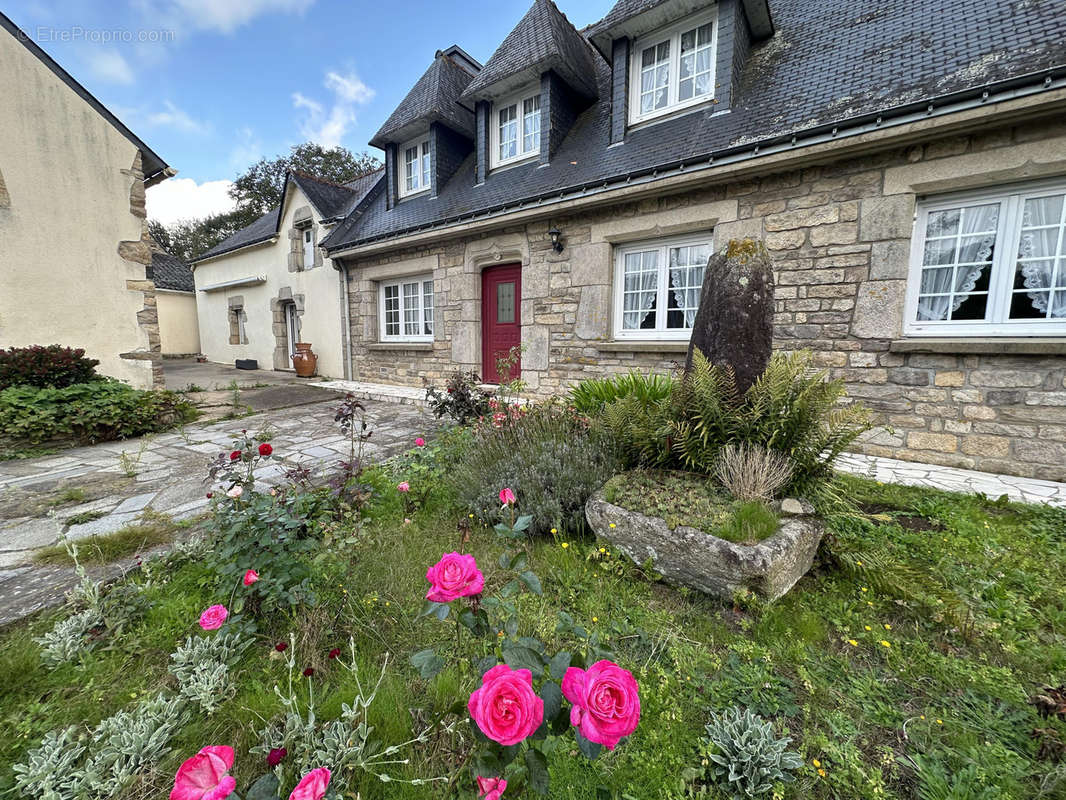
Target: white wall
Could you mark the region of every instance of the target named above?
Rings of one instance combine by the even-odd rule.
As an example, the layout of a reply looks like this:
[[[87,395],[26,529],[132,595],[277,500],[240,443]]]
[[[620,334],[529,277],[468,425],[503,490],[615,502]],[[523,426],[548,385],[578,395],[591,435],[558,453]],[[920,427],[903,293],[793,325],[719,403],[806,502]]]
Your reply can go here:
[[[309,270],[290,272],[288,266],[289,241],[288,232],[292,226],[294,210],[310,204],[301,191],[290,183],[278,238],[271,243],[262,244],[192,265],[195,282],[201,350],[211,362],[230,363],[239,358],[255,358],[261,369],[272,370],[276,342],[273,327],[271,300],[278,297],[283,287],[288,287],[294,295],[304,295],[304,313],[301,318],[301,341],[310,342],[318,358],[317,375],[340,378],[344,375],[342,335],[343,331],[340,278],[330,259],[323,259],[323,265]],[[247,345],[229,344],[229,297],[242,296],[246,321]],[[202,291],[205,286],[264,275],[266,283],[209,292]],[[312,208],[318,242],[323,241],[329,231],[320,224],[318,212]]]
[[[145,267],[118,256],[119,241],[140,241],[143,221],[130,213],[130,192],[135,178],[130,172],[138,150],[6,31],[0,31],[0,168],[11,206],[0,208],[0,347],[55,343],[85,349],[88,356],[101,360],[98,371],[146,389],[152,385],[151,361],[120,359],[119,353],[150,349],[146,331],[138,325],[136,313],[144,307],[144,293],[127,289],[126,280],[145,280]]]
[[[186,355],[200,353],[200,343],[197,319],[197,305],[194,293],[156,289],[156,297],[161,345],[161,350],[164,355]]]

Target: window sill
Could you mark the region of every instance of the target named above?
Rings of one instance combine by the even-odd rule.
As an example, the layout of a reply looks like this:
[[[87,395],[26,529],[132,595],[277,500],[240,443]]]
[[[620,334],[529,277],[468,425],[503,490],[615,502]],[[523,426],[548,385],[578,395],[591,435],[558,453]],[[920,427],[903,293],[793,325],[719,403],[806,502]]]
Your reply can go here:
[[[394,341],[388,341],[386,342],[375,342],[367,345],[367,349],[371,351],[417,351],[432,352],[434,345],[432,341],[414,341],[410,342]]]
[[[991,338],[987,337],[962,338],[933,338],[923,339],[918,337],[891,341],[889,347],[890,352],[905,353],[913,353],[1007,355],[1057,355],[1066,354],[1066,337]]]
[[[687,353],[689,346],[689,341],[685,340],[670,341],[662,340],[658,341],[638,340],[613,340],[601,342],[595,344],[596,349],[602,352],[664,353]]]

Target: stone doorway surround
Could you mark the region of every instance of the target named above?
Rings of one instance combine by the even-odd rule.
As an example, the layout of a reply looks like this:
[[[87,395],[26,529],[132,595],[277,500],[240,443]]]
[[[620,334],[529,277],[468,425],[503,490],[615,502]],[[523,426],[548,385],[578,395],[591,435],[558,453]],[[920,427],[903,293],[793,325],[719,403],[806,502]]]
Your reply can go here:
[[[276,297],[272,298],[270,304],[272,315],[272,329],[275,340],[275,346],[273,356],[273,369],[291,371],[293,367],[289,354],[288,327],[285,317],[285,304],[292,303],[295,307],[298,331],[305,308],[305,294],[293,294],[291,287],[281,287]]]

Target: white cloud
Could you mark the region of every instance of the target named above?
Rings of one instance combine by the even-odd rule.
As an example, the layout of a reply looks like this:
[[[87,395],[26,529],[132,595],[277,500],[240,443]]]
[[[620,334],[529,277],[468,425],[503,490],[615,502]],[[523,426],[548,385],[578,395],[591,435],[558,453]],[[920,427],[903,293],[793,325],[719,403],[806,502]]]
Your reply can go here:
[[[292,96],[294,108],[306,110],[306,116],[300,124],[300,132],[304,138],[318,143],[327,148],[340,145],[346,132],[356,121],[356,107],[370,101],[376,93],[351,72],[345,75],[330,70],[325,76],[324,85],[333,95],[332,104],[327,112],[324,104],[296,91]]]
[[[182,132],[194,134],[203,134],[208,132],[210,128],[208,124],[194,119],[168,99],[164,104],[164,110],[148,114],[146,120],[147,125],[154,126],[168,127]]]
[[[262,15],[274,13],[302,14],[313,5],[314,0],[139,0],[137,4],[148,18],[165,21],[165,25],[182,33],[192,30],[208,30],[226,34],[230,34]]]
[[[173,178],[149,188],[146,192],[148,217],[167,225],[183,219],[201,218],[212,214],[229,211],[235,208],[235,202],[227,195],[233,181],[225,180],[209,181],[199,184],[191,178]]]
[[[87,64],[91,72],[100,79],[108,82],[124,84],[133,84],[135,76],[131,67],[124,57],[116,49],[93,48],[85,50]]]

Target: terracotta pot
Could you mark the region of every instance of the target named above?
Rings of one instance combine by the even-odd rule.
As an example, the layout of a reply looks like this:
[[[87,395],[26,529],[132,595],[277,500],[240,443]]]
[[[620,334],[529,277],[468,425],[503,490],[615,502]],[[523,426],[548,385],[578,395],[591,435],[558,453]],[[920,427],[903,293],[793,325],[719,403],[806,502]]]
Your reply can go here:
[[[315,373],[317,362],[317,356],[311,349],[312,345],[309,343],[298,343],[295,344],[296,351],[291,357],[297,375],[301,377],[312,377]]]

